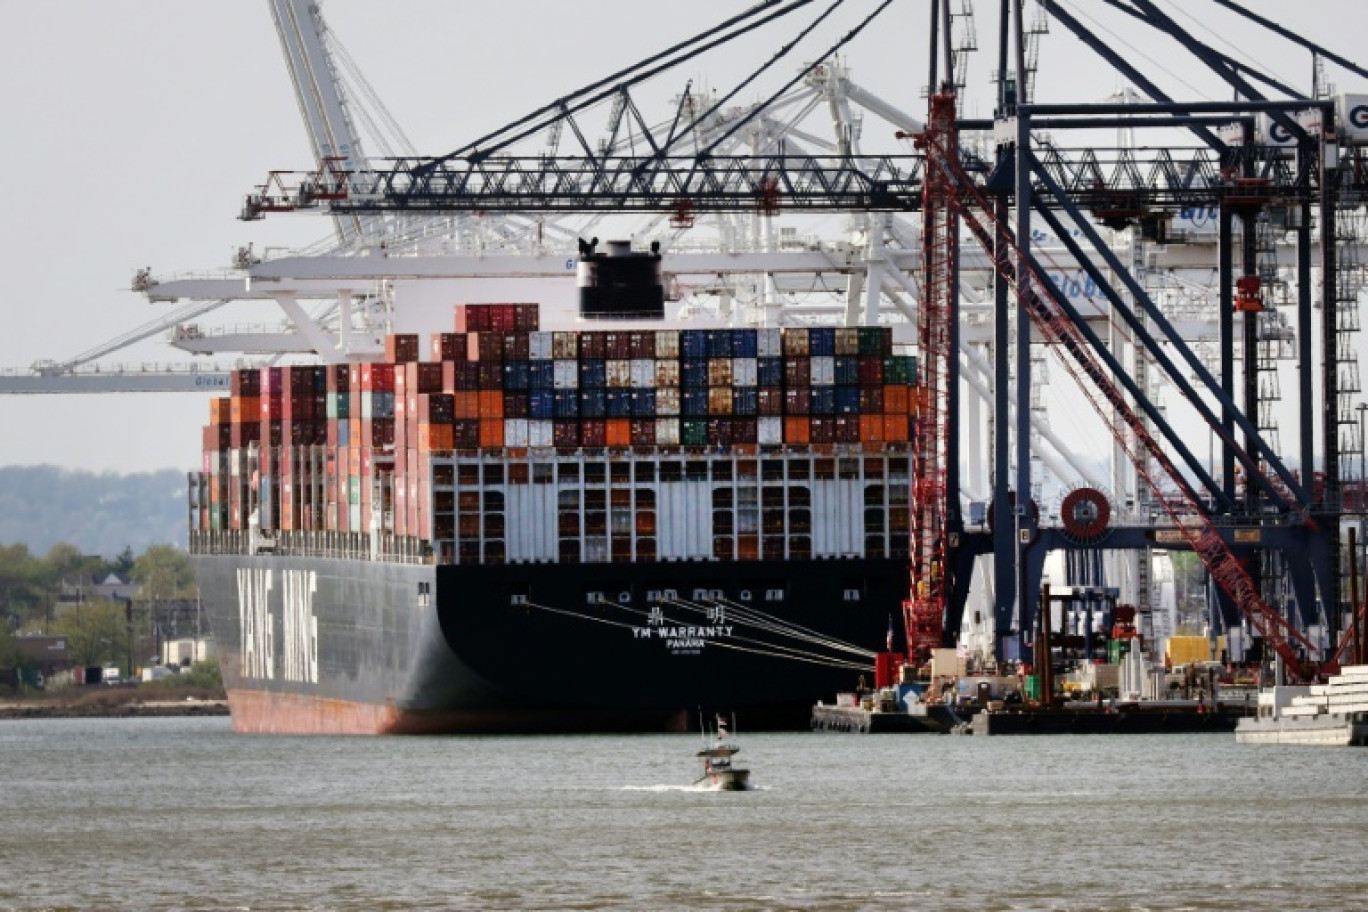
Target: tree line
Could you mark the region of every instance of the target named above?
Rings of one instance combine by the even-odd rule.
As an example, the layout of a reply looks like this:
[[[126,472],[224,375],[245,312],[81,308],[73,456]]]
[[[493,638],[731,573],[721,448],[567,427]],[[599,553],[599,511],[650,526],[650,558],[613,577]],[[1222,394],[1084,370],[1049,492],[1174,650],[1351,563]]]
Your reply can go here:
[[[169,607],[197,599],[198,590],[187,553],[172,545],[151,545],[136,557],[129,546],[112,559],[84,554],[74,545],[58,542],[42,556],[32,554],[26,544],[0,545],[0,671],[19,667],[17,637],[32,634],[65,635],[72,665],[119,665],[126,674],[145,662],[165,632],[159,626]],[[123,600],[102,595],[96,588],[112,574],[134,586],[131,599]]]

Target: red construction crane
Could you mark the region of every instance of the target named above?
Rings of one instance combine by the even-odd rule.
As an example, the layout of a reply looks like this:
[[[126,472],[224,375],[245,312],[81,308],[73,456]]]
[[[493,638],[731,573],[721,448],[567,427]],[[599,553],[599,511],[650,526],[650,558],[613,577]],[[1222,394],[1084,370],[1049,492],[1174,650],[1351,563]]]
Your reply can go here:
[[[998,272],[1017,294],[1041,338],[1062,354],[1061,359],[1187,544],[1259,635],[1282,657],[1290,673],[1306,681],[1320,670],[1305,663],[1292,644],[1296,642],[1313,652],[1312,643],[1262,600],[1252,578],[1184,484],[1179,484],[1181,474],[1101,363],[1065,310],[1045,290],[1048,282],[1029,265],[1009,226],[999,222],[986,196],[961,167],[953,129],[953,98],[938,96],[932,101],[932,122],[918,142],[926,151],[926,277],[921,318],[927,415],[934,427],[918,435],[916,489],[920,497],[914,534],[924,537],[914,542],[913,595],[907,606],[910,651],[934,632],[930,620],[937,604],[944,605],[944,467],[938,460],[946,437],[939,403],[944,387],[936,385],[946,353],[936,347],[938,317],[942,328],[955,289],[947,286],[955,249],[955,218],[960,219],[991,258],[997,242],[1006,246],[1011,256],[995,258]],[[1020,274],[1015,264],[1026,264]]]
[[[948,168],[927,169],[923,195],[923,283],[918,322],[919,352],[919,391],[912,478],[911,581],[909,599],[903,603],[909,660],[915,665],[923,664],[942,643],[949,569],[947,562],[948,510],[946,477],[949,425],[948,392],[953,357],[950,332],[956,298],[955,265],[957,261],[959,221],[955,203],[956,191]],[[941,92],[930,99],[930,115],[924,132],[915,137],[918,148],[957,149],[955,95]]]

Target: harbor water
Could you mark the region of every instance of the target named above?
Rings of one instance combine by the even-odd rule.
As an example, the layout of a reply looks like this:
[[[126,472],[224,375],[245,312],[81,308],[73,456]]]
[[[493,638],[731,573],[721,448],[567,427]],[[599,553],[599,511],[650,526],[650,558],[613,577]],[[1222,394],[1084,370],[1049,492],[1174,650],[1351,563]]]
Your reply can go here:
[[[876,910],[1203,910],[1362,909],[1367,895],[1368,751],[1237,745],[1232,735],[1002,737],[746,733],[742,718],[737,763],[752,769],[753,792],[695,791],[697,736],[357,738],[235,736],[225,718],[13,721],[0,724],[0,910]]]

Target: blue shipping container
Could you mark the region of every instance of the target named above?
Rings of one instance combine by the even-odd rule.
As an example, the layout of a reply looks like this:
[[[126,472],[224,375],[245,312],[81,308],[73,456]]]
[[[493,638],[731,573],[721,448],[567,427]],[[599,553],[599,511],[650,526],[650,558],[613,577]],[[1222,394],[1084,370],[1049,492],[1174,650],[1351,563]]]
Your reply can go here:
[[[529,417],[538,420],[551,420],[555,417],[554,412],[554,394],[551,390],[533,389],[529,395]]]
[[[656,413],[656,391],[651,389],[632,390],[631,416],[639,418],[654,418]]]
[[[630,418],[632,413],[632,389],[608,389],[606,397],[606,413],[608,418]]]
[[[529,363],[529,388],[533,390],[550,390],[554,388],[554,362],[550,360],[536,360]]]
[[[680,334],[680,348],[683,358],[708,358],[707,339],[706,330],[682,330]]]
[[[530,385],[530,361],[505,361],[504,366],[504,381],[503,388],[507,390],[527,390]],[[550,366],[553,362],[540,362]]]
[[[706,387],[684,388],[681,395],[681,412],[684,416],[693,417],[706,417],[709,413],[709,392]]]
[[[579,362],[579,383],[580,387],[601,388],[606,388],[606,363],[602,360],[583,360]]]
[[[814,357],[835,355],[835,327],[816,327],[809,329],[809,341],[810,355]]]
[[[758,348],[757,341],[757,332],[753,329],[739,329],[731,331],[731,357],[752,358],[757,357]]]
[[[835,387],[827,386],[811,387],[811,397],[810,414],[815,415],[835,415]]]
[[[708,360],[704,358],[690,358],[681,361],[681,385],[686,388],[703,388],[708,386]]]
[[[859,382],[859,360],[857,356],[835,356],[834,361],[834,376],[835,384],[840,385],[856,386]]]
[[[714,358],[731,357],[731,330],[720,329],[706,330],[707,348],[707,357]]]
[[[733,393],[733,414],[738,417],[752,417],[758,414],[758,390],[754,388],[734,388]]]
[[[607,391],[603,389],[584,389],[580,391],[580,418],[604,418],[607,413],[606,407]]]
[[[553,417],[559,419],[579,418],[579,394],[573,390],[557,390],[553,392],[554,398]]]
[[[783,363],[781,358],[760,358],[757,362],[757,381],[759,387],[778,387],[783,385]]]
[[[834,389],[835,395],[835,409],[837,415],[853,415],[859,413],[859,388],[855,386],[837,386],[829,389]]]

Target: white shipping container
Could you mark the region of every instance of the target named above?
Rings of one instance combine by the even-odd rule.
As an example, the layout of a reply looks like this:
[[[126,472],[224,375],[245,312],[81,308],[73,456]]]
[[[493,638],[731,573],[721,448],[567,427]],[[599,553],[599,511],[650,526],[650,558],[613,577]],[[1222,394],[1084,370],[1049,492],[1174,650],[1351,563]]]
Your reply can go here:
[[[811,367],[811,377],[810,382],[812,386],[827,385],[834,385],[834,356],[815,356],[810,359]]]
[[[578,389],[579,363],[575,360],[554,360],[553,365],[553,388],[558,389]]]
[[[240,459],[242,451],[238,449],[232,449],[230,452],[230,475],[237,476],[242,474],[241,461]]]
[[[757,358],[734,358],[732,364],[732,385],[739,387],[752,387],[757,385],[758,379]]]
[[[679,445],[680,435],[680,423],[678,418],[656,418],[656,445],[674,446]],[[659,413],[659,394],[658,392],[657,405],[657,410]]]
[[[762,328],[757,330],[757,356],[762,357],[780,357],[782,353],[782,331],[778,328]]]
[[[362,390],[361,397],[361,413],[359,417],[363,419],[373,419],[373,408],[372,399],[373,393]]]
[[[662,359],[679,357],[679,335],[678,330],[657,330],[655,340],[655,346],[656,356]]]
[[[631,386],[638,388],[649,388],[654,386],[656,382],[656,361],[652,359],[633,359],[630,363]]]
[[[606,372],[606,385],[611,388],[624,388],[632,386],[631,364],[629,360],[612,359],[605,362]]]
[[[550,485],[510,485],[506,493],[506,524],[505,528],[506,558],[510,563],[555,561],[556,555],[557,504],[555,487]]]
[[[528,421],[528,447],[551,447],[553,443],[553,421],[534,419]]]
[[[775,416],[767,416],[758,418],[758,444],[783,444],[783,418]]]
[[[505,440],[505,446],[525,448],[529,445],[529,423],[527,419],[506,419],[504,432]]]
[[[550,360],[553,356],[553,333],[548,331],[534,331],[529,334],[529,350],[530,358],[536,360]]]
[[[655,361],[655,386],[660,387],[678,387],[680,378],[679,360],[662,360]]]
[[[657,415],[668,416],[676,416],[680,414],[681,403],[679,389],[675,387],[658,387],[656,391],[656,401],[655,410]]]

